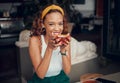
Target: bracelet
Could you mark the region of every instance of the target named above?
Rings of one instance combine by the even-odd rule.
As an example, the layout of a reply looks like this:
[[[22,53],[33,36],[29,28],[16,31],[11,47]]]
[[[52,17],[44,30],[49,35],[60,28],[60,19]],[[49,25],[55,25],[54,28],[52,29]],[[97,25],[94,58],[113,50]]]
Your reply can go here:
[[[60,51],[60,52],[62,56],[66,56],[66,50],[64,53]]]

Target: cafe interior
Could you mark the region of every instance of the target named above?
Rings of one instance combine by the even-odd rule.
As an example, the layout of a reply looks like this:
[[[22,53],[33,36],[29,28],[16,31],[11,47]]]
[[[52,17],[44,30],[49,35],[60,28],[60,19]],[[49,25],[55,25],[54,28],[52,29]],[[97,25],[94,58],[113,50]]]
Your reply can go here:
[[[35,13],[37,13],[40,8],[48,4],[54,3],[59,5],[64,8],[67,13],[69,22],[68,25],[68,32],[70,33],[71,37],[71,72],[67,75],[70,79],[70,83],[84,83],[81,81],[86,80],[96,80],[101,82],[99,83],[120,83],[120,45],[120,11],[120,0],[0,0],[0,83],[27,83],[27,81],[31,79],[34,72],[33,66],[31,62],[28,49],[29,45],[29,39],[32,23]],[[93,83],[91,82],[84,82],[87,83]]]

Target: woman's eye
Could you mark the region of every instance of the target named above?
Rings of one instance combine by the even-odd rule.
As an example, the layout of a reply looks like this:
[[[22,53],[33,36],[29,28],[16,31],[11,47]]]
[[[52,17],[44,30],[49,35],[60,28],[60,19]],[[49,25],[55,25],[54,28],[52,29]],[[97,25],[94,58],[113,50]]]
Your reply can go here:
[[[49,24],[51,26],[54,24]]]
[[[63,25],[63,23],[59,23],[59,25]]]

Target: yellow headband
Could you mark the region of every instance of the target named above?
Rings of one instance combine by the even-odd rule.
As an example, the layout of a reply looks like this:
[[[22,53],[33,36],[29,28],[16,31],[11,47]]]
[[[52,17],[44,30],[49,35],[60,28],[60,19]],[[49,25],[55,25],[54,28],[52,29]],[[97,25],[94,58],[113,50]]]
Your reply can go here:
[[[52,9],[56,9],[60,11],[61,11],[62,15],[64,15],[64,12],[62,8],[56,5],[53,5],[49,6],[43,10],[42,15],[42,20],[46,14]]]

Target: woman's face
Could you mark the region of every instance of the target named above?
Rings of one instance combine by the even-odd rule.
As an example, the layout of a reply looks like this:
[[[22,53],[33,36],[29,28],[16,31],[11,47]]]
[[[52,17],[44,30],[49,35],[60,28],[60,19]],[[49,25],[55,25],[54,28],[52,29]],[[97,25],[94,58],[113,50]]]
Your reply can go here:
[[[43,26],[44,25],[46,29],[46,36],[53,37],[58,35],[62,33],[63,29],[63,15],[61,13],[57,12],[54,12],[47,14],[45,18]]]

